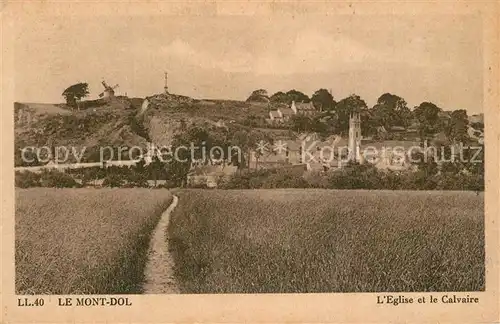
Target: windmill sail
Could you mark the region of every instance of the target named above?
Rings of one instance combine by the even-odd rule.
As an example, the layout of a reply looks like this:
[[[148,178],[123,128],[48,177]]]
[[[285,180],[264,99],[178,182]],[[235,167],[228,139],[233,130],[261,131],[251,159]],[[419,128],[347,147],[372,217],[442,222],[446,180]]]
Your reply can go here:
[[[116,84],[115,86],[111,87],[103,80],[102,82],[101,82],[104,88],[104,91],[99,94],[99,98],[108,97],[113,97],[114,95],[114,89],[118,87],[120,85]]]

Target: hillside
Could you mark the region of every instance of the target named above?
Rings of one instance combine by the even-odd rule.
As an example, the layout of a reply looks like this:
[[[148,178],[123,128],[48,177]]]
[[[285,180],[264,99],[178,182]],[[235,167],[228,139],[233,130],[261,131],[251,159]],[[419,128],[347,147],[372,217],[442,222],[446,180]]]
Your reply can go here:
[[[85,147],[82,162],[99,162],[99,147],[110,146],[117,148],[123,146],[137,146],[145,148],[150,141],[158,145],[169,145],[176,134],[188,125],[209,125],[216,127],[249,128],[244,124],[248,118],[265,118],[268,109],[266,104],[226,100],[198,100],[183,96],[158,94],[147,98],[148,105],[143,106],[144,99],[140,98],[117,97],[109,102],[101,100],[84,102],[85,109],[79,111],[60,104],[15,103],[15,133],[16,165],[23,165],[20,154],[20,149],[27,146],[44,147],[59,146],[74,147],[79,152]],[[266,132],[282,136],[283,130],[266,129]],[[46,150],[41,155],[43,159],[48,154]],[[74,158],[66,162],[75,162]]]
[[[268,109],[267,105],[263,104],[229,100],[198,100],[183,96],[161,94],[148,97],[149,105],[148,109],[144,113],[147,127],[152,141],[159,145],[169,145],[174,135],[180,131],[183,127],[193,125],[202,125],[206,124],[218,127],[230,126],[235,127],[244,127],[246,121],[250,118],[263,118],[267,115]]]
[[[85,101],[80,104],[82,110],[75,110],[63,104],[19,103],[14,104],[16,126],[15,131],[16,165],[30,166],[21,161],[20,148],[29,146],[42,147],[64,146],[73,147],[79,152],[85,147],[82,162],[100,162],[100,147],[112,146],[117,152],[119,147],[137,147],[146,148],[149,141],[159,146],[169,146],[175,135],[194,125],[213,128],[227,128],[232,133],[239,130],[253,130],[275,140],[288,140],[296,137],[295,132],[286,129],[268,128],[266,121],[269,109],[268,103],[227,100],[202,100],[174,94],[157,94],[144,98],[131,98],[120,96],[107,101],[102,99]],[[469,136],[475,141],[482,142],[482,132],[469,127]],[[405,133],[405,138],[416,140],[415,133]],[[40,157],[45,158],[48,152],[45,148]],[[128,151],[120,159],[129,159]],[[68,163],[75,162],[75,159],[68,159]],[[114,159],[118,159],[118,154],[114,153]]]
[[[21,165],[19,151],[21,147],[34,146],[40,148],[44,146],[59,146],[74,147],[79,152],[85,147],[83,158],[85,162],[94,160],[99,157],[99,146],[132,146],[136,145],[145,147],[149,138],[143,127],[141,118],[136,116],[138,107],[129,98],[118,97],[110,102],[105,102],[94,108],[90,108],[79,111],[71,110],[64,105],[59,105],[20,103],[15,103],[15,131],[16,165]],[[46,151],[40,156],[44,158],[47,153]],[[71,158],[68,162],[75,162]]]

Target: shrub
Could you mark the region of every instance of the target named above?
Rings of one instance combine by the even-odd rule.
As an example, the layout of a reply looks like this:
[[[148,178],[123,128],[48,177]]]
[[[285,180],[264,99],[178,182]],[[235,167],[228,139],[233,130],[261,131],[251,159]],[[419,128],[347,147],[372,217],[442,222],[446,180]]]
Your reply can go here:
[[[91,167],[93,168],[84,169],[82,177],[82,181],[85,183],[98,179],[104,179],[106,175],[106,173],[104,169],[100,167]]]
[[[48,170],[44,169],[40,176],[40,183],[42,187],[70,188],[75,187],[80,187],[80,185],[69,175],[63,172],[56,170]]]
[[[106,187],[121,187],[123,186],[125,182],[123,178],[121,176],[114,174],[110,174],[105,177],[102,185]]]
[[[155,188],[163,188],[168,189],[175,188],[177,187],[177,183],[175,181],[171,180],[167,180],[164,184],[159,185]]]
[[[328,188],[328,178],[324,173],[316,171],[312,171],[310,172],[306,172],[303,177],[308,184],[309,188]]]
[[[263,183],[261,188],[308,188],[309,185],[302,175],[303,173],[292,170],[283,169],[276,172],[270,175]]]
[[[437,176],[433,175],[429,175],[427,172],[419,170],[413,174],[412,181],[414,185],[415,188],[419,190],[432,190],[437,189]]]
[[[484,177],[477,175],[471,175],[456,173],[457,174],[446,173],[442,173],[436,176],[435,175],[436,189],[441,190],[461,190],[480,191],[484,191]]]
[[[235,174],[228,180],[223,182],[221,188],[228,189],[254,189],[261,188],[266,179],[273,173],[277,171],[273,169],[259,169],[257,170],[243,170]]]
[[[481,175],[477,175],[469,176],[468,179],[468,190],[472,190],[477,192],[484,191],[485,186],[484,181],[484,176],[482,173]]]
[[[396,172],[389,170],[386,172],[384,172],[379,175],[381,175],[379,185],[380,188],[395,190],[403,189],[405,180],[402,173],[400,172]]]
[[[371,165],[350,164],[337,171],[331,173],[328,180],[329,188],[334,189],[376,189],[380,188],[380,181],[382,176],[376,168]]]
[[[128,184],[132,187],[149,187],[148,180],[147,182],[147,177],[143,174],[132,170],[132,171],[128,173],[125,179]]]
[[[375,189],[398,190],[459,190],[484,191],[484,175],[475,173],[465,174],[460,172],[456,173],[447,172],[439,173],[434,172],[437,168],[424,166],[415,172],[410,170],[402,171],[380,170],[370,164],[349,164],[343,168],[328,172],[322,172],[314,171],[302,173],[291,169],[273,169],[243,170],[226,181],[219,183],[219,188],[228,189],[288,188],[315,188],[338,189]]]
[[[41,186],[40,181],[40,174],[35,173],[30,171],[20,172],[18,170],[15,174],[15,186],[17,187],[24,188],[35,187],[39,187]]]

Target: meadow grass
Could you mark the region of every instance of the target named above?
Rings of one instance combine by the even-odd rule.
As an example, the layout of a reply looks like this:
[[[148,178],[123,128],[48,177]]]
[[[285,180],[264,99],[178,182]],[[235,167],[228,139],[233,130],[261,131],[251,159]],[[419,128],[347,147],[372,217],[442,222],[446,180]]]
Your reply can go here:
[[[167,190],[130,189],[68,189],[35,188],[31,189],[16,189],[15,224],[15,263],[16,275],[15,280],[16,294],[101,294],[140,293],[150,236],[162,213],[170,204],[172,197]]]
[[[291,293],[324,292],[392,292],[415,291],[481,291],[485,289],[484,224],[484,197],[471,192],[382,191],[299,189],[277,190],[182,190],[175,192],[179,197],[179,204],[173,213],[169,230],[171,250],[175,260],[175,274],[183,293]]]

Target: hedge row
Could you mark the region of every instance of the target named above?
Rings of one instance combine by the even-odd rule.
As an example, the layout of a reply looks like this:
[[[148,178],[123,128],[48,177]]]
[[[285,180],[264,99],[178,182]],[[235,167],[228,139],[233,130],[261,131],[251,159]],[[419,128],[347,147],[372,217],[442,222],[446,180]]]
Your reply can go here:
[[[220,180],[218,187],[224,189],[292,188],[356,189],[420,190],[455,190],[484,191],[484,174],[480,173],[446,172],[448,171],[437,172],[431,169],[421,169],[415,172],[411,171],[398,172],[386,170],[379,170],[374,167],[365,165],[349,165],[339,170],[328,172],[298,172],[297,170],[283,169],[240,170],[228,180]],[[16,172],[15,183],[17,187],[25,188],[32,187],[82,187],[96,179],[104,179],[101,186],[110,187],[149,187],[147,174],[130,169],[116,169],[109,170],[88,170],[82,174],[69,174],[55,170],[45,170],[39,174],[31,172]],[[181,185],[174,181],[168,181],[165,185],[158,187],[171,188]],[[77,182],[74,178],[79,178],[81,183]]]
[[[480,174],[474,174],[443,172],[430,173],[425,170],[399,172],[387,170],[379,170],[372,166],[354,165],[339,170],[328,172],[312,172],[298,173],[292,170],[282,170],[278,169],[268,170],[243,171],[235,175],[228,181],[221,183],[219,187],[226,189],[248,189],[271,188],[312,188],[335,189],[375,189],[398,190],[459,190],[484,191],[484,176]]]

